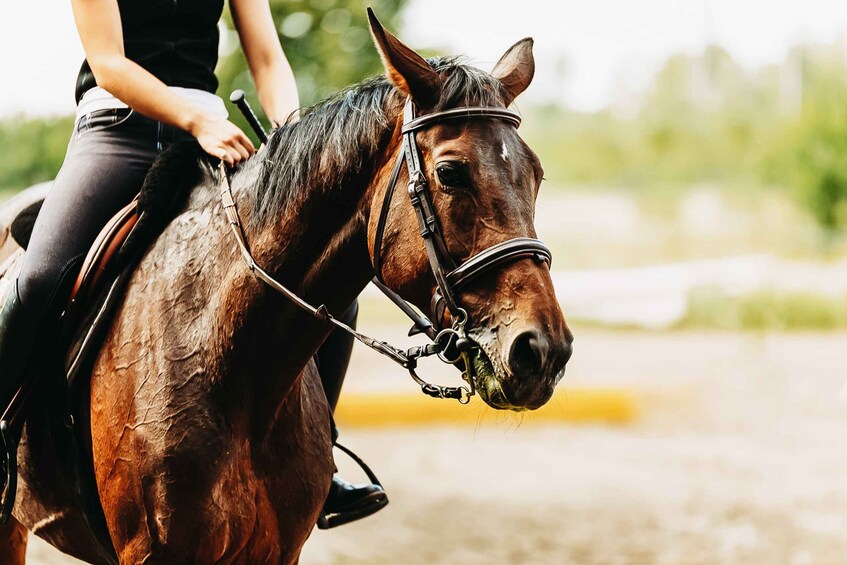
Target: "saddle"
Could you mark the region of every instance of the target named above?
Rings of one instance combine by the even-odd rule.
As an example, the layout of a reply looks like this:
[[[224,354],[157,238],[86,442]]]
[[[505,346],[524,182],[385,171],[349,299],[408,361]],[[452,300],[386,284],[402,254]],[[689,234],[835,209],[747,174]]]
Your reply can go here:
[[[62,312],[59,339],[49,339],[40,355],[45,360],[27,376],[13,402],[13,427],[22,428],[27,418],[31,390],[49,384],[51,390],[64,391],[65,399],[53,399],[53,404],[66,406],[64,413],[48,415],[51,429],[47,432],[57,441],[64,441],[74,446],[63,450],[66,455],[62,463],[77,485],[77,496],[92,529],[99,538],[106,562],[116,561],[96,491],[91,456],[91,441],[88,423],[90,373],[114,314],[122,301],[125,289],[136,266],[147,250],[184,205],[191,190],[200,180],[202,173],[200,162],[202,151],[195,140],[174,143],[161,153],[150,169],[138,195],[103,227],[75,274],[69,274],[73,284],[68,297],[66,286],[65,303],[51,306]],[[4,300],[20,270],[34,224],[43,202],[41,198],[20,211],[8,227],[10,235],[20,247],[0,267],[3,283],[0,287],[0,302]],[[0,512],[11,512],[17,475],[15,446],[5,445],[7,487]]]
[[[122,246],[138,222],[140,193],[126,206],[117,213],[102,229],[86,256],[73,285],[68,303],[64,309],[66,313],[87,303],[86,298],[96,293],[109,267],[113,262]],[[0,273],[16,274],[21,260],[27,248],[35,220],[43,203],[43,199],[35,202],[20,212],[13,221],[10,227],[10,235],[21,248],[11,256],[8,267],[0,269]]]

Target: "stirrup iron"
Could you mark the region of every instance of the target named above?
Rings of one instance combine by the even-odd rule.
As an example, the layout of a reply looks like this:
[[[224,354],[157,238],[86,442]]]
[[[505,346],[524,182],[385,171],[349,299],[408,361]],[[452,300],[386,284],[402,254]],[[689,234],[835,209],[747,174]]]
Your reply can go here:
[[[361,508],[344,512],[325,514],[322,512],[318,519],[317,524],[318,528],[324,530],[334,528],[369,516],[377,512],[388,504],[387,496],[383,490],[380,497],[375,497],[371,500],[369,500],[369,504]],[[382,484],[368,465],[352,451],[339,443],[335,442],[334,446],[338,448],[350,457],[353,461],[357,463],[367,476],[370,482],[378,487],[382,488]]]

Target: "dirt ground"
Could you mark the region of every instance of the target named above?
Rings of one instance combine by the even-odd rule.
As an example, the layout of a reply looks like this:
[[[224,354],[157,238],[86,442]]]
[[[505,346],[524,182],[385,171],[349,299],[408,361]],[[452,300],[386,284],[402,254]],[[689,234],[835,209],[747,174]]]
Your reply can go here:
[[[342,438],[371,464],[383,480],[392,500],[388,508],[370,519],[328,532],[314,532],[301,559],[306,564],[429,563],[636,564],[725,564],[810,565],[847,563],[847,399],[845,395],[847,334],[638,333],[576,330],[576,354],[562,387],[619,386],[648,392],[639,421],[623,427],[566,424],[537,426],[530,417],[494,415],[478,404],[467,408],[480,412],[478,427],[395,429],[344,429]],[[382,381],[414,391],[371,354],[356,353],[349,390],[380,388]],[[30,544],[30,563],[70,564],[44,543]],[[344,464],[345,475],[355,479],[359,475]],[[552,401],[567,402],[565,395]]]

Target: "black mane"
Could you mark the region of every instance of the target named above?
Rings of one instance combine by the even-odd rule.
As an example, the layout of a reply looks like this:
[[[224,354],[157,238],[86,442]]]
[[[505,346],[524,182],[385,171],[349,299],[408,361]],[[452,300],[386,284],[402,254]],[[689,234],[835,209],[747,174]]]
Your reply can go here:
[[[347,179],[370,171],[378,148],[387,141],[403,103],[402,95],[383,75],[350,87],[303,111],[300,121],[276,129],[270,136],[265,159],[261,163],[258,182],[253,183],[253,220],[262,223],[281,216],[287,206],[297,202],[306,191],[328,191],[344,183]],[[503,84],[488,73],[470,66],[459,57],[438,57],[427,61],[443,77],[444,85],[441,99],[433,110],[437,111],[459,106],[504,106]]]

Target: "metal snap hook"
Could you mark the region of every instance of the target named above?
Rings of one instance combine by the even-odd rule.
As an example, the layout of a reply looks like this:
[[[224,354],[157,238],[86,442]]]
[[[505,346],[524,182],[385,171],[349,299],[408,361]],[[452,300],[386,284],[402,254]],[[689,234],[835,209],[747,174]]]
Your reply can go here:
[[[460,387],[460,397],[457,399],[460,404],[465,405],[469,403],[471,398],[474,393],[466,387]]]

